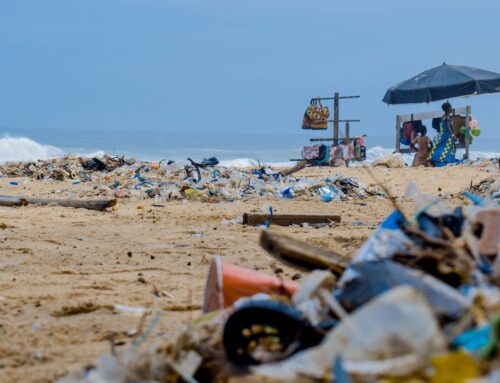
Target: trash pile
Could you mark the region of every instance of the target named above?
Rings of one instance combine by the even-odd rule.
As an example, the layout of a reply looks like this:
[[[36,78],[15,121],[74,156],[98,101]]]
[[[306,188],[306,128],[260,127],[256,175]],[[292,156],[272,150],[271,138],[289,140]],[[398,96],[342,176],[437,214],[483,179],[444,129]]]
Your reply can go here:
[[[50,160],[43,160],[23,162],[9,162],[0,166],[0,174],[4,177],[26,177],[39,180],[48,179],[61,181],[68,180],[91,181],[93,172],[110,172],[125,165],[132,166],[136,161],[132,159],[126,159],[123,157],[111,157],[105,154],[102,159],[96,157],[91,159],[86,159],[79,157],[66,156],[59,158],[53,158]]]
[[[420,193],[410,186],[408,194],[415,199],[416,213],[410,217],[397,209],[388,217],[348,263],[322,249],[304,243],[297,247],[297,241],[270,231],[262,231],[264,248],[277,258],[284,252],[294,253],[288,262],[296,262],[296,267],[311,272],[300,281],[286,282],[277,277],[222,262],[218,257],[213,260],[208,274],[202,316],[183,331],[170,336],[161,335],[148,347],[128,346],[116,356],[102,356],[94,367],[62,379],[59,383],[202,382],[270,381],[277,382],[429,382],[436,383],[459,382],[500,382],[500,207],[491,201],[476,197],[472,205],[451,209],[440,199]]]
[[[489,197],[496,200],[500,202],[500,175],[495,177],[489,177],[474,185],[472,185],[469,191],[477,195],[484,197]]]
[[[338,175],[331,178],[322,179],[298,178],[276,171],[268,167],[250,170],[245,170],[220,166],[218,160],[213,157],[198,163],[190,159],[188,165],[180,164],[172,161],[155,163],[105,155],[101,158],[86,159],[68,156],[46,161],[8,163],[0,166],[0,174],[4,177],[22,177],[39,180],[53,180],[57,181],[72,180],[74,185],[87,182],[98,186],[93,192],[102,195],[112,195],[116,198],[136,197],[153,198],[160,200],[177,200],[231,201],[259,196],[288,199],[300,196],[320,196],[324,201],[356,199],[383,195],[364,186],[355,179]]]

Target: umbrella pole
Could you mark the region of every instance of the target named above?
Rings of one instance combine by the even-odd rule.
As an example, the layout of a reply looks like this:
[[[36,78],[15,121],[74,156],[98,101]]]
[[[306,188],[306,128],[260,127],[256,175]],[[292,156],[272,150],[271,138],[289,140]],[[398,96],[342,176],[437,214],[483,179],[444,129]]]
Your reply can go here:
[[[469,121],[471,113],[471,108],[470,106],[466,106],[466,115],[465,128],[466,126],[465,133],[465,148],[466,154],[465,154],[467,161],[469,158],[469,137],[470,139],[469,126],[470,122]]]
[[[396,116],[396,146],[395,144],[396,152],[399,153],[400,153],[400,137],[401,133],[400,128],[399,116]]]

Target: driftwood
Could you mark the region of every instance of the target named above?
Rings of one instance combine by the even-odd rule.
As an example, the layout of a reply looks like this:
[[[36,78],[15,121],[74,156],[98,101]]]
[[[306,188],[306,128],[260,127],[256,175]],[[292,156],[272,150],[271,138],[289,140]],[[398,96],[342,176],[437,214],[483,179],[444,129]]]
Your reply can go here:
[[[289,176],[303,169],[307,166],[307,161],[305,160],[303,161],[301,161],[295,165],[295,166],[284,172],[283,173],[284,176]]]
[[[260,243],[262,247],[272,255],[276,259],[293,267],[308,271],[316,269],[327,269],[333,272],[336,276],[340,276],[347,267],[348,263],[343,257],[335,253],[320,247],[307,244],[284,235],[269,231],[263,231],[260,238]]]
[[[0,206],[5,206],[9,207],[18,206],[25,206],[30,204],[35,205],[44,205],[42,206],[53,204],[64,207],[83,208],[93,210],[103,210],[115,206],[118,200],[114,199],[86,200],[64,199],[33,198],[29,197],[20,197],[0,195]]]
[[[262,225],[269,221],[271,218],[271,223],[280,226],[288,226],[296,224],[299,225],[303,223],[314,224],[326,224],[334,222],[337,223],[341,222],[341,217],[337,215],[317,214],[313,214],[309,215],[305,214],[273,214],[272,217],[268,214],[263,214],[245,213],[243,216],[243,224],[253,226]]]

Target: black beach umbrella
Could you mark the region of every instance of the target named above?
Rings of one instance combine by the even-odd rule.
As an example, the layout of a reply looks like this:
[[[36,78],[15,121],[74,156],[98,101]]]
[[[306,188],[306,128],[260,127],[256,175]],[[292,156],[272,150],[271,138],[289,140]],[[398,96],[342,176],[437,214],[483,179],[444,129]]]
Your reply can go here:
[[[442,100],[456,97],[480,94],[500,92],[500,74],[480,69],[463,66],[448,65],[444,64],[428,70],[412,78],[402,82],[388,89],[383,101],[388,104],[428,103],[432,101]]]

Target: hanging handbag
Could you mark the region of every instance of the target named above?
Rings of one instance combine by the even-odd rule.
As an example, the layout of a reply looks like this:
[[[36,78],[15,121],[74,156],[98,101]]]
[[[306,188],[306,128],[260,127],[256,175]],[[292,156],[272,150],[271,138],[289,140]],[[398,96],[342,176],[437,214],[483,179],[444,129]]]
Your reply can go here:
[[[306,112],[309,119],[310,119],[311,123],[310,122],[311,129],[320,130],[324,130],[328,128],[328,123],[327,121],[330,113],[328,107],[322,105],[319,97],[311,100],[311,102]]]
[[[313,123],[311,116],[314,115],[316,106],[316,99],[314,98],[310,100],[310,104],[306,110],[303,117],[302,125],[302,129],[312,129],[312,121]]]

